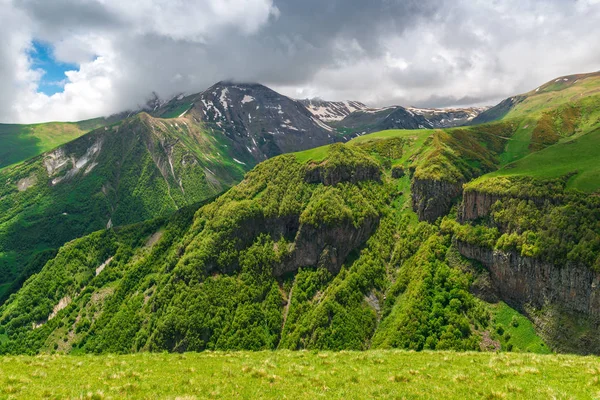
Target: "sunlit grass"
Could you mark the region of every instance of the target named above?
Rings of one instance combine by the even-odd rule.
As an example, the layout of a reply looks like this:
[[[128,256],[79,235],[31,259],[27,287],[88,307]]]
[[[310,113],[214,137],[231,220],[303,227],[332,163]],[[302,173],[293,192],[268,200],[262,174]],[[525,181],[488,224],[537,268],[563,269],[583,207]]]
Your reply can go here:
[[[163,354],[140,354],[121,356],[72,356],[4,357],[0,365],[0,398],[79,398],[102,399],[135,398],[179,398],[183,399],[218,398],[278,398],[301,399],[329,398],[348,399],[381,398],[527,398],[532,399],[563,398],[592,398],[600,395],[600,359],[593,357],[517,354],[383,351],[325,353],[277,351],[273,352],[259,352]]]

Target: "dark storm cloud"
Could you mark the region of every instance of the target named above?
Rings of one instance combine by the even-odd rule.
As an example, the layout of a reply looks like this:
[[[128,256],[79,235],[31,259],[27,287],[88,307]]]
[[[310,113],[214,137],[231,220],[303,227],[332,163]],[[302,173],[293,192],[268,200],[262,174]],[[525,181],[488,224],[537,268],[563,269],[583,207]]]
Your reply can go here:
[[[38,27],[54,34],[67,32],[74,29],[79,30],[113,29],[119,27],[123,22],[117,14],[109,9],[103,4],[95,0],[15,0],[14,5],[30,16],[36,23]]]
[[[300,36],[310,45],[318,47],[335,39],[341,37],[354,40],[368,53],[381,51],[379,38],[390,33],[400,34],[409,27],[416,24],[423,18],[432,17],[442,2],[426,0],[377,0],[373,1],[355,0],[332,0],[328,1],[314,0],[295,1],[291,0],[279,0],[275,2],[281,13],[280,18],[267,30],[267,34],[294,37]]]

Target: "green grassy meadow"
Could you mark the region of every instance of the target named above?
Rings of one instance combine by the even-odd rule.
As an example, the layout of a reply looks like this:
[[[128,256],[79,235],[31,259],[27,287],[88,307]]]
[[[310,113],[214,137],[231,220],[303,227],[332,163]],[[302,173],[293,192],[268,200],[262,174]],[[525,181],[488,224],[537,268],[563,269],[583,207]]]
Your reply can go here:
[[[20,162],[50,150],[73,140],[94,129],[98,128],[107,124],[107,120],[103,118],[98,118],[94,119],[75,123],[67,122],[53,122],[27,125],[9,124],[0,124],[0,169]]]
[[[560,143],[529,155],[499,170],[485,176],[479,179],[498,176],[529,176],[542,179],[555,178],[571,173],[575,174],[569,181],[567,187],[587,192],[593,192],[600,189],[600,165],[597,160],[600,146],[600,128],[589,133],[569,141]]]
[[[350,352],[305,352],[278,351],[274,352],[257,352],[162,354],[145,353],[122,356],[72,356],[4,357],[0,365],[0,399],[116,399],[125,398],[148,399],[188,399],[221,398],[253,399],[257,398],[302,399],[332,398],[341,399],[391,398],[460,399],[480,398],[487,399],[591,399],[600,397],[600,360],[596,357],[549,355],[477,353],[384,351]]]
[[[395,129],[393,130],[386,130],[372,133],[352,139],[349,143],[356,144],[360,144],[364,143],[397,138],[405,138],[414,140],[411,147],[411,151],[406,153],[401,160],[403,162],[407,160],[409,155],[411,155],[424,144],[425,140],[433,134],[436,130],[427,130],[423,129],[415,130],[405,130]],[[305,163],[309,161],[318,162],[322,161],[327,157],[329,149],[329,145],[319,147],[299,152],[294,153],[298,162]]]

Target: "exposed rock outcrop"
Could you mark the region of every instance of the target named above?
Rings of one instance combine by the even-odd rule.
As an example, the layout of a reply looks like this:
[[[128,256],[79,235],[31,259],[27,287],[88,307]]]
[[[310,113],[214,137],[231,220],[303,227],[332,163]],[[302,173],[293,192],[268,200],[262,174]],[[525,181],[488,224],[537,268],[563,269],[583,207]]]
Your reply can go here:
[[[511,196],[502,196],[481,191],[473,190],[465,190],[463,193],[463,200],[460,206],[458,215],[460,222],[470,221],[487,216],[490,214],[492,207],[497,201],[510,197]],[[539,206],[540,206],[547,202],[556,204],[560,203],[560,198],[547,198],[535,197],[519,196],[518,198],[532,202]]]
[[[393,166],[391,172],[392,178],[397,179],[401,178],[405,176],[405,171],[403,167],[401,166]]]
[[[300,267],[311,266],[318,266],[327,268],[332,274],[337,274],[350,252],[359,247],[373,234],[379,222],[379,218],[366,218],[359,227],[355,227],[350,220],[342,224],[331,226],[315,227],[308,224],[301,225],[289,255],[279,264],[275,266],[273,272],[275,276],[280,276],[286,273],[297,271]]]
[[[470,220],[474,220],[489,215],[492,205],[501,198],[500,196],[483,192],[473,191],[464,191],[463,198],[459,211],[459,220],[462,222]]]
[[[481,262],[487,269],[496,292],[506,302],[516,308],[528,312],[549,344],[561,351],[566,351],[586,354],[600,352],[600,339],[596,333],[600,326],[600,274],[585,266],[569,262],[560,266],[543,260],[522,256],[515,251],[507,252],[481,247],[457,241],[458,250],[464,256]],[[556,323],[562,319],[569,322]]]
[[[564,308],[589,315],[600,320],[600,274],[584,266],[570,263],[560,266],[541,260],[522,256],[513,251],[509,252],[489,249],[460,242],[456,242],[459,252],[464,256],[479,261],[489,270],[491,278],[503,299],[516,305],[530,304],[540,309],[546,305],[559,303]]]
[[[381,181],[381,171],[378,165],[374,164],[354,165],[342,164],[330,167],[325,164],[312,164],[307,167],[305,178],[306,183],[321,183],[327,186],[333,186],[341,182],[347,182],[356,183],[362,181],[372,180],[377,181]]]
[[[417,214],[420,220],[432,222],[449,212],[455,199],[462,194],[462,183],[454,183],[443,181],[413,178],[411,186],[413,209]]]

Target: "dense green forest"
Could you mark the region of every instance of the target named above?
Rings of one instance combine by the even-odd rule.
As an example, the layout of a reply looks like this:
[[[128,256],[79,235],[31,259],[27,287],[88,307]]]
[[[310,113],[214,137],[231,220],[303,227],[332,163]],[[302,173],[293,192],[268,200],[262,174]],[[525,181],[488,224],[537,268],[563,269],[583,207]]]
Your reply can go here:
[[[246,167],[234,161],[232,156],[241,157],[230,148],[225,137],[208,134],[202,125],[176,119],[162,120],[141,113],[116,125],[94,131],[72,142],[20,164],[0,171],[0,180],[6,183],[0,189],[0,302],[17,289],[31,273],[39,271],[45,262],[54,256],[59,247],[71,240],[103,228],[128,224],[170,214],[180,208],[209,198],[241,180]]]
[[[286,155],[261,163],[238,185],[194,213],[193,208],[182,210],[171,218],[98,232],[65,245],[49,263],[0,309],[0,325],[3,332],[2,353],[35,353],[39,351],[96,352],[233,350],[246,349],[347,349],[386,348],[478,350],[487,346],[524,351],[534,347],[546,351],[538,336],[514,343],[495,315],[498,310],[471,294],[470,287],[485,271],[460,255],[440,225],[418,222],[410,206],[410,176],[391,177],[410,151],[416,158],[404,160],[407,171],[420,154],[413,147],[416,137],[404,140],[329,146],[320,158]],[[518,339],[531,329],[528,321],[513,333]]]

